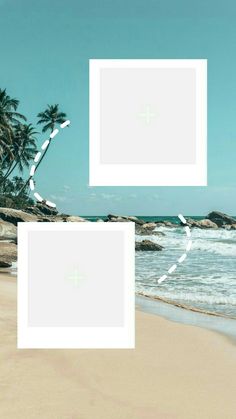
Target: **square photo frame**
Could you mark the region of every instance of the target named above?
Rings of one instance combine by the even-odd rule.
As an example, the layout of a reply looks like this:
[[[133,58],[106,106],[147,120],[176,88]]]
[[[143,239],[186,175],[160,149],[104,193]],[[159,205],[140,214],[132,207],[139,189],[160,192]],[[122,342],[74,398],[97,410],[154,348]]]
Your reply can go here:
[[[90,75],[89,82],[89,104],[90,157],[89,182],[90,186],[207,186],[207,60],[203,59],[90,59],[89,66]]]
[[[69,223],[40,223],[18,223],[18,321],[17,342],[18,348],[134,348],[135,344],[134,304],[134,283],[135,279],[134,270],[134,223],[99,223],[91,222]]]

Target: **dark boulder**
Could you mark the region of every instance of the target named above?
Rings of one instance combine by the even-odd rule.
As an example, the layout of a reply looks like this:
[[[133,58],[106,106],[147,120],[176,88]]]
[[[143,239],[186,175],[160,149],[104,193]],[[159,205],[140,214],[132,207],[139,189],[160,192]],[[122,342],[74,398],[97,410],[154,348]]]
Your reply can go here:
[[[135,222],[135,224],[141,225],[145,224],[145,221],[138,218],[134,216],[124,216],[120,215],[108,214],[107,219],[107,221],[114,222]]]
[[[224,228],[226,230],[236,230],[236,224],[232,224],[230,225],[223,225],[222,228]]]
[[[0,268],[8,268],[12,266],[12,263],[4,260],[5,259],[0,258]]]
[[[59,212],[55,209],[57,208],[50,207],[45,204],[41,203],[37,203],[36,205],[31,207],[28,207],[24,210],[28,213],[33,214],[40,217],[41,216],[56,216],[58,213]]]
[[[154,230],[156,229],[156,224],[154,223],[145,223],[147,224],[139,225],[135,224],[135,233],[138,235],[144,236],[149,235],[165,236],[166,235],[162,232]]]
[[[135,250],[138,251],[161,251],[163,248],[164,247],[160,245],[149,240],[141,240],[143,241],[137,242],[135,244]]]
[[[224,225],[229,225],[236,224],[236,219],[226,214],[216,211],[212,211],[212,212],[208,214],[207,218],[212,221],[218,225],[218,227],[222,227]]]

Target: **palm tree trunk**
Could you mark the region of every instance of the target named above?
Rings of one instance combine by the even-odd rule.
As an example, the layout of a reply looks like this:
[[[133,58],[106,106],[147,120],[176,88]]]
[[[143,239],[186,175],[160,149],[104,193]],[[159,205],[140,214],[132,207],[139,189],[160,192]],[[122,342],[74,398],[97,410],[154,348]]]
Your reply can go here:
[[[49,140],[49,143],[41,158],[36,166],[35,171],[35,173],[43,160],[50,146],[51,142],[51,137]]]
[[[17,166],[18,162],[17,163],[16,161],[14,165],[14,161],[12,163],[5,174],[2,179],[2,184],[3,192],[5,192],[6,181],[9,176],[15,168]]]
[[[8,172],[9,173],[11,169],[14,164],[14,160],[10,165],[10,168],[9,166],[6,172],[3,177],[4,180],[6,180],[8,176]]]
[[[17,163],[16,161],[14,165],[14,162],[13,162],[3,177],[4,180],[6,180],[10,175],[18,164],[18,160]]]
[[[35,168],[34,174],[36,172],[39,166],[43,160],[50,146],[51,142],[51,138],[49,136],[49,143],[41,158]],[[29,184],[30,180],[31,180],[32,176],[29,176],[29,177],[19,192],[17,196],[19,196],[26,188]],[[51,132],[51,134],[54,130],[54,127],[53,125]]]
[[[18,162],[16,162],[13,166],[12,168],[12,164],[8,170],[8,172],[4,175],[2,185],[3,192],[5,192],[6,182],[6,181],[8,177],[12,172],[15,168],[17,166]]]

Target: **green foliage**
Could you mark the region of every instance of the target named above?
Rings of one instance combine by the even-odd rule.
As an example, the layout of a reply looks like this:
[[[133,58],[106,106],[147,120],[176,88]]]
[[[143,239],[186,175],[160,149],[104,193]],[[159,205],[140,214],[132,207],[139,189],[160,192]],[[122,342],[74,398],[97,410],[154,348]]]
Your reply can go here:
[[[19,173],[23,174],[25,168],[28,168],[37,151],[37,137],[38,133],[31,123],[27,124],[27,118],[17,111],[19,104],[19,100],[11,97],[7,94],[6,89],[0,89],[0,206],[20,208],[33,204],[33,200],[28,197],[30,177],[25,181],[23,178],[16,175],[10,178],[15,170]],[[47,106],[46,110],[38,114],[39,119],[37,124],[43,124],[42,132],[49,130],[52,132],[57,124],[63,123],[66,119],[66,113],[59,111],[59,104]],[[36,166],[36,170],[43,159],[48,149],[47,148]]]
[[[23,187],[24,181],[20,176],[14,176],[10,181],[9,179],[5,180],[2,172],[0,170],[0,207],[4,207],[20,209],[24,209],[25,207],[33,205],[34,201],[30,198],[26,192],[23,192],[18,196],[19,189]]]
[[[47,109],[43,112],[41,112],[36,116],[40,119],[39,120],[36,124],[44,124],[42,131],[43,133],[49,130],[53,131],[55,127],[56,124],[60,124],[66,121],[66,115],[64,112],[60,112],[59,110],[59,106],[60,105],[56,104],[54,105],[47,105]]]

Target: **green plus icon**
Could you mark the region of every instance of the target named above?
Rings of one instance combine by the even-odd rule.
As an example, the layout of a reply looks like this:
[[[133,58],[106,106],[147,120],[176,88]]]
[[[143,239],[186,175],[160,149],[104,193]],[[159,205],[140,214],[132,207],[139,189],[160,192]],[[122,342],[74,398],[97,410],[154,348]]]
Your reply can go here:
[[[74,269],[72,273],[66,278],[73,283],[74,285],[78,285],[82,282],[81,281],[85,279],[85,277],[78,269]]]
[[[150,105],[147,105],[144,112],[140,113],[139,114],[138,116],[143,119],[146,125],[149,125],[151,122],[152,118],[155,118],[156,116],[156,114],[155,113],[151,111],[151,109]]]

